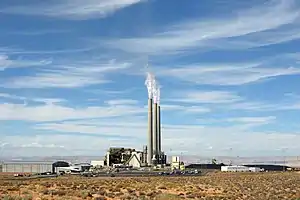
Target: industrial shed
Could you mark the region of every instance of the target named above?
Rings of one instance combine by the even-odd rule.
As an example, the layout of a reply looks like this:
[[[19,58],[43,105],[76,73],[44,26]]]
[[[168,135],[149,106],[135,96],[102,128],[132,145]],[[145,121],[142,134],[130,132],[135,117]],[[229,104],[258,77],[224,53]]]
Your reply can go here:
[[[221,166],[221,171],[226,172],[249,172],[250,170],[250,168],[245,166],[241,166],[235,165],[233,166]]]
[[[255,167],[264,169],[266,171],[285,171],[290,167],[281,165],[276,165],[260,164],[248,164],[250,165],[245,165],[243,166],[251,167]]]
[[[204,169],[217,170],[221,170],[221,166],[225,166],[226,165],[222,163],[220,164],[191,164],[185,167],[187,169]]]
[[[57,168],[64,167],[70,167],[70,164],[64,161],[58,161],[52,164],[52,172],[55,173]]]
[[[6,162],[2,163],[2,172],[13,173],[39,173],[48,172],[52,172],[52,162],[33,162],[19,161],[15,161],[13,162]]]

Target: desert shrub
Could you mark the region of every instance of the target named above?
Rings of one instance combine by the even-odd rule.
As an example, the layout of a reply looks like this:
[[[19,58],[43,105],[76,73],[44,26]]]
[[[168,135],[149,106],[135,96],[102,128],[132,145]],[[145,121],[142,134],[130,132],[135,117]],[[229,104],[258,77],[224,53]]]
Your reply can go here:
[[[188,198],[194,198],[198,197],[194,194],[189,194],[185,196]]]
[[[57,190],[56,193],[56,195],[61,196],[65,196],[67,194],[66,191],[62,190]]]
[[[95,197],[94,200],[106,200],[108,198],[102,197]]]
[[[41,191],[41,194],[46,195],[50,194],[50,191],[47,189],[45,189]]]
[[[145,196],[146,195],[145,192],[141,191],[142,192],[139,192],[140,197],[141,196]]]
[[[6,189],[9,191],[19,191],[21,189],[17,186],[13,186]]]
[[[3,197],[3,200],[22,200],[22,197],[18,196],[6,195]]]
[[[98,192],[97,190],[97,194],[104,196],[106,193],[106,191],[104,190],[99,190]]]
[[[158,189],[164,190],[168,189],[164,186],[159,186]]]
[[[84,199],[86,199],[88,197],[92,197],[92,194],[88,191],[85,190],[81,191],[80,195],[81,193],[80,197]]]
[[[155,197],[156,200],[176,200],[181,199],[178,195],[165,193],[164,194],[160,194]]]
[[[33,198],[34,197],[30,194],[25,195],[23,198],[22,196],[22,200],[32,200]]]

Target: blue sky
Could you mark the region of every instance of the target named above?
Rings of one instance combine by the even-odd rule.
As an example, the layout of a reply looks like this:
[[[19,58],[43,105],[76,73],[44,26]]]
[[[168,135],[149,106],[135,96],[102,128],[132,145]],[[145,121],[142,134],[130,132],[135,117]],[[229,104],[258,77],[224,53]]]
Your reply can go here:
[[[299,152],[300,130],[299,118],[300,102],[299,80],[300,68],[300,3],[295,0],[250,0],[246,1],[226,0],[191,0],[187,3],[183,0],[50,0],[45,2],[34,0],[23,1],[19,0],[13,1],[5,0],[0,2],[0,137],[1,149],[0,156],[95,155],[101,155],[110,146],[127,146],[141,149],[147,142],[147,90],[144,84],[146,73],[145,67],[148,60],[150,70],[154,73],[161,86],[161,92],[163,148],[166,153],[177,154],[218,156],[222,155],[251,156],[295,155]]]

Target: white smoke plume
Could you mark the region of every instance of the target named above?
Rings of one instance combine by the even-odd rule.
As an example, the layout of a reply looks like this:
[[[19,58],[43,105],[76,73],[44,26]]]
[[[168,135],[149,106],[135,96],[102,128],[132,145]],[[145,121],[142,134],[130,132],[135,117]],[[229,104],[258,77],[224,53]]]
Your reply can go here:
[[[157,103],[158,101],[158,94],[157,96],[158,92],[157,94],[158,89],[158,85],[156,80],[155,79],[154,77],[153,82],[153,99],[154,103]]]
[[[157,104],[160,105],[160,86],[157,82],[156,88],[156,92],[157,94],[156,93],[157,97]]]
[[[146,86],[148,91],[148,97],[150,100],[153,96],[153,92],[154,84],[155,80],[153,74],[149,72],[147,72],[147,77],[145,83]]]

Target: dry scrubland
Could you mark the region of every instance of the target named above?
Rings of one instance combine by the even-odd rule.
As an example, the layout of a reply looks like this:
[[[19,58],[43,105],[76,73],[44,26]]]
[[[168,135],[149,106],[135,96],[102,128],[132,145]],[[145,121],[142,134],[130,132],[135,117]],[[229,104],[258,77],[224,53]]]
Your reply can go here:
[[[149,178],[145,177],[137,178],[93,178],[71,177],[62,177],[47,179],[19,181],[21,180],[6,180],[2,177],[0,181],[0,193],[2,199],[59,199],[63,200],[72,199],[143,199],[210,199],[230,199],[235,200],[239,199],[256,200],[275,200],[277,199],[300,200],[300,173],[272,173],[250,174],[230,174],[216,173],[207,176],[195,177],[155,177]]]

